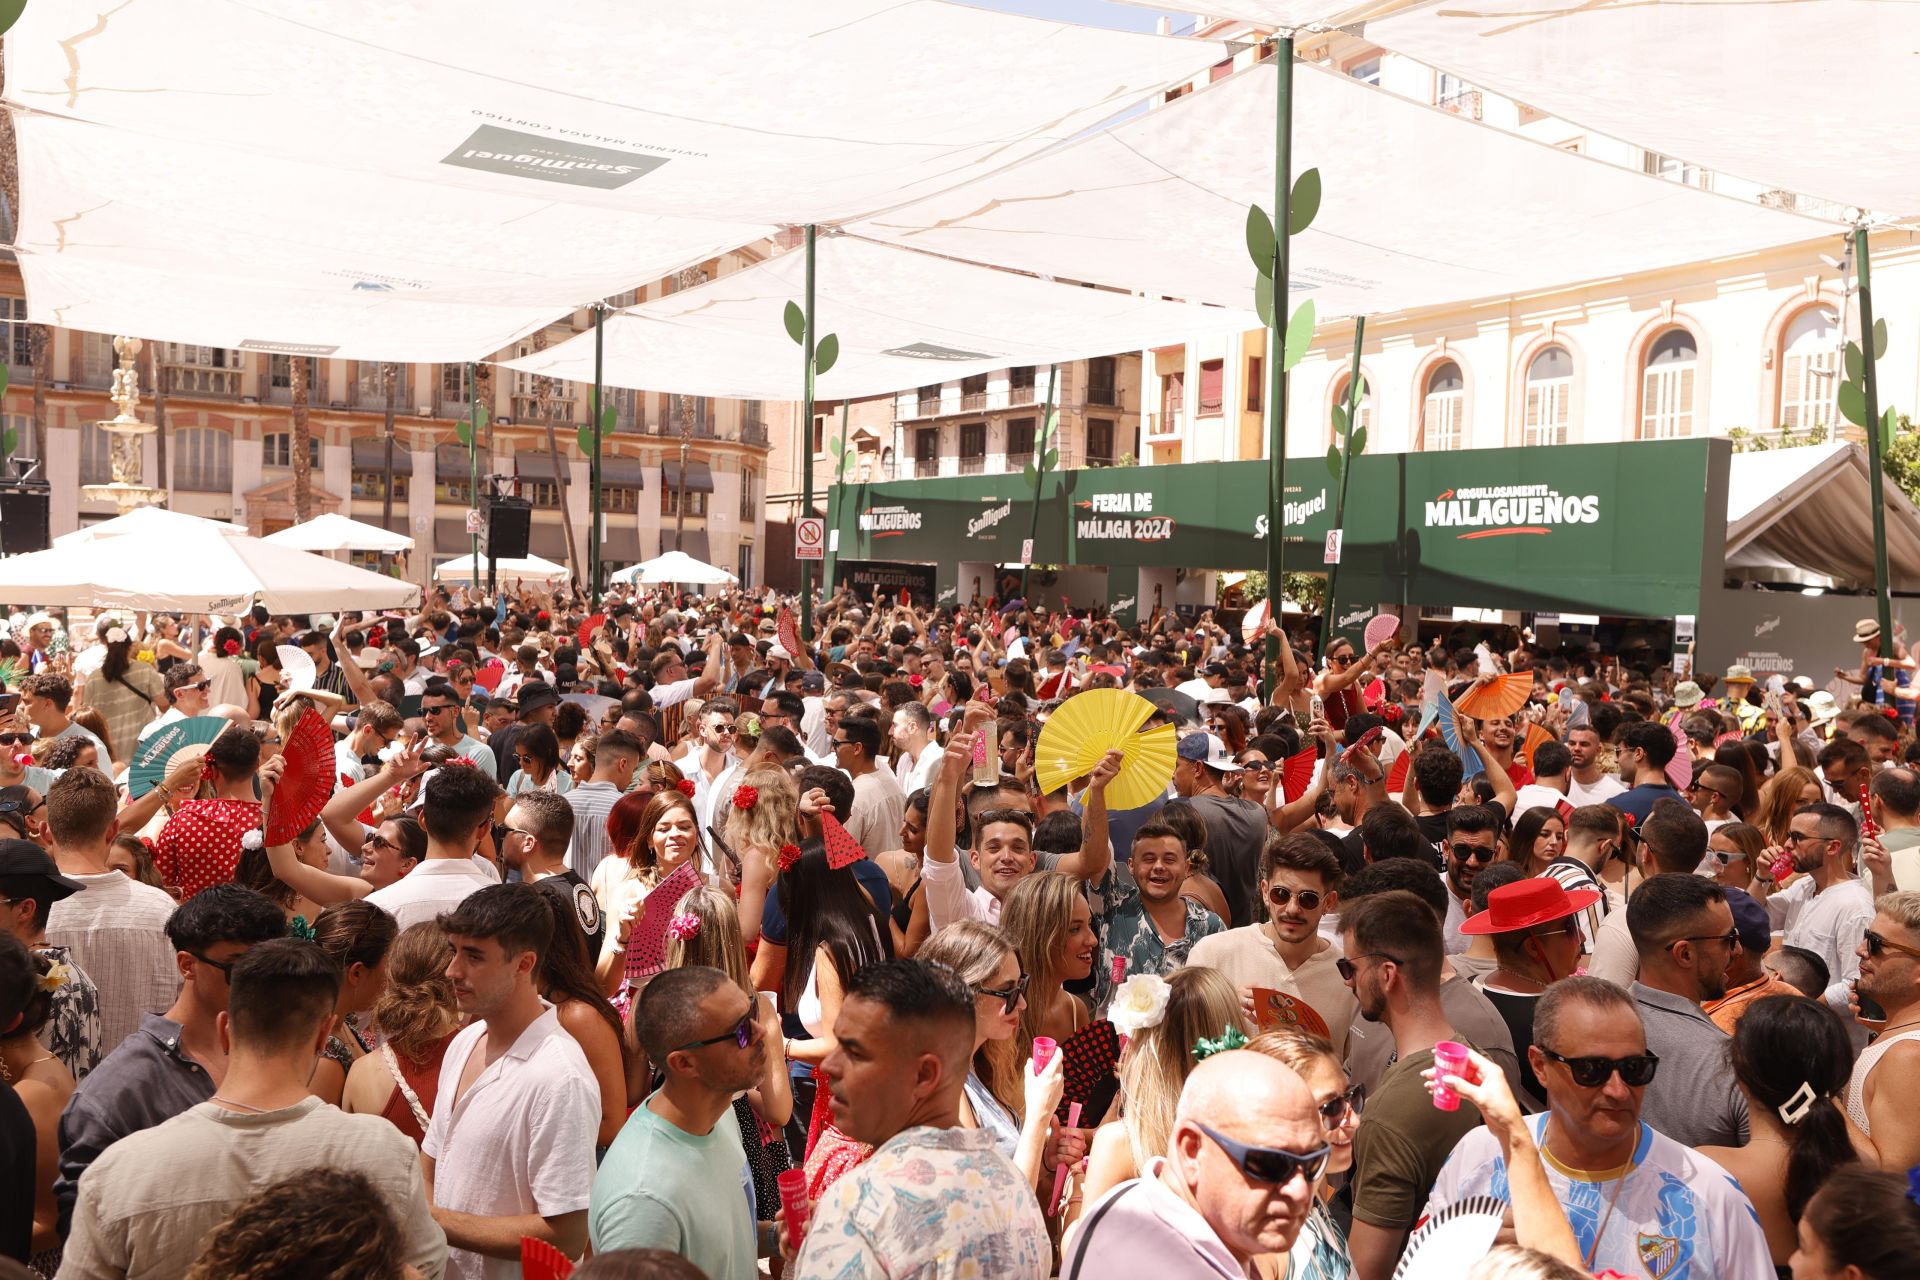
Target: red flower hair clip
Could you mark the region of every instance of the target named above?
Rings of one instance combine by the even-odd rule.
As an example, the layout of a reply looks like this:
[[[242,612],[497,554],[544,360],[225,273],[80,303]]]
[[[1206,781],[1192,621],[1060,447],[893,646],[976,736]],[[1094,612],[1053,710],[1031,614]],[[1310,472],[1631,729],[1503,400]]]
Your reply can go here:
[[[233,656],[238,654],[243,650],[240,642],[233,640],[229,640],[222,645],[222,652],[228,656]]]
[[[916,673],[908,676],[908,682],[911,687],[918,688],[922,687],[924,682],[922,676]]]
[[[777,862],[778,870],[784,873],[792,868],[797,862],[801,855],[801,850],[798,845],[791,843],[785,843],[780,848]]]
[[[757,788],[751,785],[741,785],[735,791],[732,798],[733,807],[742,810],[748,810],[754,807],[758,799],[758,793]]]
[[[690,799],[695,796],[697,788],[693,780],[682,778],[676,782],[676,789],[684,796]]]
[[[478,768],[477,762],[470,756],[463,755],[452,758],[445,763],[450,766],[463,766],[473,768]]]

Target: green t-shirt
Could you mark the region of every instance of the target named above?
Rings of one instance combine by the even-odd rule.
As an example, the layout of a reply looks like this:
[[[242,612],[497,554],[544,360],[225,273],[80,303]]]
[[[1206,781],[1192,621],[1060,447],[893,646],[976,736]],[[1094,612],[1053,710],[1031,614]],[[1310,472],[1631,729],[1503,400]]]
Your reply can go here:
[[[1433,1065],[1433,1052],[1428,1048],[1396,1061],[1382,1077],[1378,1091],[1367,1099],[1364,1117],[1355,1135],[1352,1180],[1354,1220],[1388,1230],[1410,1230],[1415,1224],[1441,1168],[1460,1139],[1483,1124],[1476,1106],[1462,1097],[1457,1111],[1444,1111],[1435,1106],[1420,1074]]]
[[[590,1240],[596,1253],[629,1248],[659,1248],[687,1258],[713,1280],[753,1280],[758,1275],[756,1226],[742,1137],[732,1108],[727,1109],[707,1136],[692,1135],[663,1119],[644,1103],[628,1120],[609,1149],[593,1181],[588,1223]]]

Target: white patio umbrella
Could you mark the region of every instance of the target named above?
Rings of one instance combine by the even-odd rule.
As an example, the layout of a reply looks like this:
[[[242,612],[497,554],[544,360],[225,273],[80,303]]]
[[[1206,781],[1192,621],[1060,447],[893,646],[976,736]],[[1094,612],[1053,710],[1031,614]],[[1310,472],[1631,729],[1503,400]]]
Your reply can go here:
[[[229,526],[154,509],[143,509],[89,530],[91,539],[59,543],[47,550],[0,560],[0,599],[34,604],[233,614],[257,601],[274,613],[296,614],[414,607],[421,597],[419,586],[251,537]]]
[[[138,507],[125,514],[88,525],[54,538],[52,544],[55,548],[79,545],[97,540],[126,537],[157,538],[189,537],[211,531],[226,536],[247,536],[247,529],[243,526],[220,522],[155,506]]]
[[[610,579],[617,583],[637,583],[641,585],[680,584],[721,585],[738,582],[737,576],[699,560],[679,550],[673,550],[655,558],[616,572]]]
[[[515,580],[553,582],[565,581],[569,575],[566,567],[537,556],[530,555],[523,558],[501,558],[495,566],[499,581],[510,583]],[[472,553],[442,562],[435,567],[434,576],[437,581],[483,582],[488,572],[488,561],[485,555],[478,557],[477,570]]]
[[[357,551],[362,552],[402,553],[413,550],[415,543],[410,537],[336,513],[326,513],[266,536],[264,540],[274,544],[311,552]]]

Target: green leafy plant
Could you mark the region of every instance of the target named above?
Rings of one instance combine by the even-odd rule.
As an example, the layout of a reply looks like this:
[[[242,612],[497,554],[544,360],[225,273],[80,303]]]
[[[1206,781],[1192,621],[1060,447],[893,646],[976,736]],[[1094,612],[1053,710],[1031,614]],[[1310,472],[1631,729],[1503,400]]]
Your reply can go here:
[[[1891,405],[1884,409],[1877,424],[1870,424],[1867,419],[1867,401],[1865,391],[1866,356],[1860,344],[1849,341],[1844,352],[1845,378],[1837,390],[1837,405],[1843,417],[1864,430],[1879,430],[1882,451],[1890,450],[1893,445],[1898,417],[1896,410]],[[1874,361],[1884,358],[1888,344],[1888,331],[1885,318],[1875,319],[1871,337]]]
[[[837,361],[839,342],[836,334],[828,334],[819,338],[815,345],[812,374],[816,378],[823,376],[832,368]],[[804,345],[806,332],[806,317],[800,306],[791,300],[786,305],[783,315],[784,324],[789,337],[798,345]]]

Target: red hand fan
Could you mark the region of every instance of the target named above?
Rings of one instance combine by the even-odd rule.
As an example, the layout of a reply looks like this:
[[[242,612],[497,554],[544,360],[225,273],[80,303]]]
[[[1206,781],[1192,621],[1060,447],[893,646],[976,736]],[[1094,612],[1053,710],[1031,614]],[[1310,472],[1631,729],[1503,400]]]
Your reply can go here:
[[[830,869],[842,869],[866,858],[868,854],[859,843],[831,813],[821,812],[820,819],[827,861]]]
[[[1401,753],[1390,768],[1386,780],[1386,785],[1390,795],[1399,794],[1404,788],[1407,774],[1413,753],[1409,750]]]
[[[1347,750],[1370,750],[1385,734],[1382,726],[1376,725],[1367,729],[1356,739],[1347,745]]]
[[[605,625],[607,621],[607,615],[603,613],[596,613],[585,619],[581,624],[577,633],[577,638],[580,648],[584,650],[591,647],[591,640],[594,632]]]
[[[1283,1028],[1297,1028],[1324,1038],[1331,1038],[1325,1019],[1310,1005],[1294,996],[1273,988],[1256,986],[1251,988],[1254,1004],[1257,1029],[1261,1031]]]
[[[1555,809],[1562,820],[1563,824],[1571,820],[1575,807],[1567,800],[1563,799],[1555,803]]]
[[[497,690],[505,675],[505,667],[496,660],[493,660],[475,670],[475,683],[490,694]]]
[[[550,1242],[523,1237],[521,1241],[521,1267],[525,1280],[566,1280],[574,1272],[574,1263]]]
[[[1310,748],[1287,758],[1282,766],[1281,777],[1284,799],[1288,804],[1303,797],[1311,784],[1317,757],[1316,749]]]
[[[782,606],[776,619],[776,636],[783,648],[792,656],[796,658],[803,652],[797,623],[791,606]]]
[[[334,790],[334,741],[325,719],[309,705],[288,734],[281,753],[287,764],[279,782],[275,787],[265,824],[265,838],[269,845],[287,844],[316,819]]]
[[[664,967],[668,925],[680,900],[700,886],[700,876],[690,860],[668,875],[643,901],[642,914],[631,928],[625,959],[625,977],[629,984],[657,975]]]

